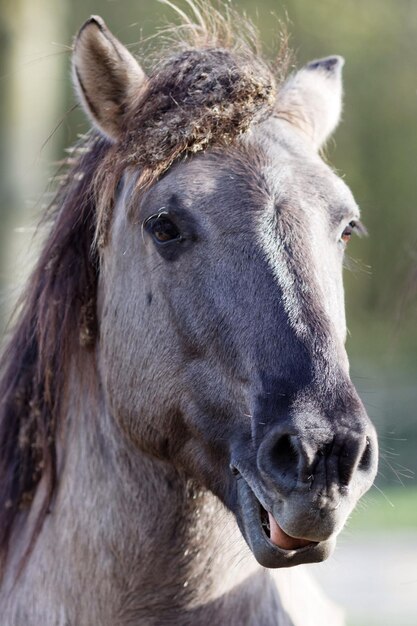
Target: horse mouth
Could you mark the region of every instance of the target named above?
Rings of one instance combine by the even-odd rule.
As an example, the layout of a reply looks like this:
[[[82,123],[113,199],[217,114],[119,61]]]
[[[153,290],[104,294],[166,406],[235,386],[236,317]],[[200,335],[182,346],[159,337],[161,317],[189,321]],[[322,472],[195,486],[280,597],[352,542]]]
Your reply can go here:
[[[314,542],[303,538],[293,537],[285,532],[280,526],[271,513],[269,513],[260,503],[260,518],[263,531],[271,543],[282,550],[291,551],[298,550],[310,546],[317,545],[318,542]]]
[[[236,515],[237,521],[243,536],[256,559],[263,566],[269,568],[289,567],[301,564],[320,562],[328,558],[334,549],[335,539],[331,538],[325,541],[315,542],[304,538],[292,537],[284,531],[271,513],[264,508],[245,479],[240,474],[237,481],[239,507]]]

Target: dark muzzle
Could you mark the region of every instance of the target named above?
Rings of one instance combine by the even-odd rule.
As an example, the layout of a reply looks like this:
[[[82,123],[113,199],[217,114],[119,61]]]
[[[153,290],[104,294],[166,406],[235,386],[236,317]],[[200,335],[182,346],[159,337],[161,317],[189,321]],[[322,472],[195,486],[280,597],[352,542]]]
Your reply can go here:
[[[351,428],[331,425],[309,429],[285,425],[277,426],[264,437],[258,449],[257,464],[259,472],[271,498],[272,514],[286,533],[292,536],[315,541],[325,540],[339,531],[359,498],[371,485],[375,477],[377,465],[377,445],[375,431],[366,416],[352,418]]]

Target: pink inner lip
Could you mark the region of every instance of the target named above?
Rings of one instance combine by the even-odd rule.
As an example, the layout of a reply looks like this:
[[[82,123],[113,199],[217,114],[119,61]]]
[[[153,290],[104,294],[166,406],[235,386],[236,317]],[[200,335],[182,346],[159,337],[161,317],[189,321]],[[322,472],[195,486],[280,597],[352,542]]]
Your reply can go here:
[[[300,538],[295,538],[287,534],[278,524],[272,515],[268,512],[270,531],[270,538],[271,542],[279,547],[279,548],[287,550],[294,550],[302,548],[317,543],[306,539]]]

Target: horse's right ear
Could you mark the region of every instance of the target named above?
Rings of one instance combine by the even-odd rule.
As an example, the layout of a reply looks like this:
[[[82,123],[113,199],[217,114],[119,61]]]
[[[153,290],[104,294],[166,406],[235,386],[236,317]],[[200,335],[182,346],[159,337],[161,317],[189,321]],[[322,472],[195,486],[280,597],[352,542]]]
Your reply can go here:
[[[117,141],[121,136],[124,124],[124,119],[130,104],[134,102],[147,79],[145,74],[130,52],[114,37],[100,17],[92,16],[81,28],[75,40],[73,55],[73,79],[81,102],[85,111],[99,130],[112,140]]]

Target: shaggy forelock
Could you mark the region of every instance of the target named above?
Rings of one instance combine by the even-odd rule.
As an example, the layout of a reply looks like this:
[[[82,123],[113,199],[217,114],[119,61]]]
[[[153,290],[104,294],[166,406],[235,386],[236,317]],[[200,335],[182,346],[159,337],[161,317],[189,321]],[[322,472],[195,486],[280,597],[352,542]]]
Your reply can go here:
[[[128,161],[159,173],[168,168],[173,161],[185,152],[195,153],[209,146],[231,143],[235,137],[248,130],[251,124],[270,114],[275,100],[275,80],[265,65],[254,59],[241,59],[232,52],[221,48],[206,49],[190,49],[170,58],[151,75],[147,88],[130,120],[128,133],[122,149],[126,151]]]
[[[273,70],[262,57],[258,48],[256,34],[251,24],[229,11],[225,17],[211,8],[206,10],[199,5],[198,24],[187,22],[170,29],[171,47],[163,52],[164,58],[156,63],[134,105],[125,115],[125,128],[122,140],[113,146],[97,177],[101,198],[98,219],[98,243],[105,244],[110,223],[114,189],[126,167],[137,167],[140,172],[138,187],[143,189],[153,183],[179,159],[213,147],[230,146],[240,136],[273,113],[279,85],[286,75],[290,59],[285,37]]]

